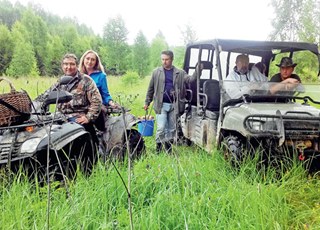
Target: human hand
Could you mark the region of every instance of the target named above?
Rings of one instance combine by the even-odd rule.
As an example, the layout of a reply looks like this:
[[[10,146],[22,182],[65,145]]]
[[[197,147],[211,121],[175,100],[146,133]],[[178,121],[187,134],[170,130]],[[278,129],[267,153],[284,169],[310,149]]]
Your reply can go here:
[[[281,82],[284,83],[285,83],[285,90],[291,90],[295,89],[300,82],[299,80],[292,78],[287,78],[289,79],[285,79],[285,80]]]
[[[296,84],[300,83],[300,81],[294,78],[288,78],[283,81],[281,82],[284,83]]]
[[[115,108],[116,107],[116,103],[114,103],[111,99],[108,103],[111,108]]]
[[[116,103],[113,103],[109,106],[113,109],[119,109],[122,107],[120,105]]]
[[[146,110],[148,110],[148,105],[144,105],[143,109]]]
[[[80,124],[85,124],[89,123],[89,121],[85,115],[79,115],[76,119],[75,121]]]

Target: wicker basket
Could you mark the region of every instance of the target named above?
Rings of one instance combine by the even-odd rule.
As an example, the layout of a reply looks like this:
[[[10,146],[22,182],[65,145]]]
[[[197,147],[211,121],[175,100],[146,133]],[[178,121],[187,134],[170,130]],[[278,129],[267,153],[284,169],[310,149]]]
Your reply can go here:
[[[14,88],[12,83],[7,79],[2,77],[0,77],[0,81],[7,82],[9,85],[11,89],[9,93],[0,94],[0,126],[7,126],[20,124],[30,118],[31,108],[31,103],[32,103],[30,98],[26,91],[22,90],[23,91],[18,91]]]

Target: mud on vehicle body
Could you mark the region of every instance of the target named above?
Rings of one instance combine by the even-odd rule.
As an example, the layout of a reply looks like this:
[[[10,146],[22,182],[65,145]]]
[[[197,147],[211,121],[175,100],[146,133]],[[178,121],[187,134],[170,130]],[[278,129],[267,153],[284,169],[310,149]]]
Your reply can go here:
[[[308,69],[305,74],[319,76],[319,52],[316,44],[292,42],[274,42],[215,39],[201,42],[196,42],[188,45],[185,53],[184,70],[191,75],[199,67],[197,63],[201,63],[203,68],[201,75],[190,86],[188,93],[188,103],[186,110],[181,119],[183,135],[192,142],[209,151],[217,147],[222,147],[225,153],[232,161],[239,162],[249,153],[253,154],[257,151],[262,151],[264,155],[275,159],[287,156],[293,160],[294,156],[307,163],[309,167],[315,167],[320,165],[319,157],[320,149],[320,107],[319,84],[308,84],[304,82],[305,76],[301,76],[303,83],[294,90],[283,90],[274,94],[270,94],[270,88],[279,83],[264,82],[240,82],[228,81],[227,76],[234,66],[236,56],[240,54],[248,54],[251,62],[263,62],[266,66],[266,78],[278,72],[279,68],[274,66],[279,63],[280,59],[285,56],[292,57],[300,66]]]

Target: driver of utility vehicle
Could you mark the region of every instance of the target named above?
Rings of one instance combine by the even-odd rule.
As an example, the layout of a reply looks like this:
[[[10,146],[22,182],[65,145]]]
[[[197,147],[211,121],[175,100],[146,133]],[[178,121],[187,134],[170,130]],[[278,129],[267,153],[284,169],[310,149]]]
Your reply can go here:
[[[270,93],[273,94],[281,90],[285,90],[286,91],[291,90],[296,88],[301,81],[300,77],[296,74],[293,74],[294,69],[297,64],[293,62],[293,60],[289,57],[283,57],[278,65],[277,63],[276,66],[280,67],[280,72],[274,75],[270,80],[270,82],[280,82],[283,84],[276,84],[270,88]]]
[[[249,67],[249,59],[248,55],[242,54],[241,54],[236,57],[236,61],[235,63],[236,65],[226,78],[226,80],[234,81],[238,81],[257,82],[263,82],[267,81],[267,78],[260,72],[258,68],[254,66],[252,66],[251,70]]]
[[[48,90],[44,94],[49,93],[53,89],[59,88],[63,90],[67,91],[74,95],[71,101],[64,103],[58,105],[58,109],[64,114],[68,117],[68,120],[73,121],[82,125],[91,135],[94,143],[98,145],[98,140],[96,134],[94,126],[94,122],[97,118],[101,110],[102,103],[102,99],[98,89],[95,83],[91,77],[85,74],[80,73],[77,67],[77,57],[73,54],[66,54],[63,58],[61,63],[61,67],[65,76],[73,76],[72,80],[68,84],[59,86],[59,82],[55,84]]]

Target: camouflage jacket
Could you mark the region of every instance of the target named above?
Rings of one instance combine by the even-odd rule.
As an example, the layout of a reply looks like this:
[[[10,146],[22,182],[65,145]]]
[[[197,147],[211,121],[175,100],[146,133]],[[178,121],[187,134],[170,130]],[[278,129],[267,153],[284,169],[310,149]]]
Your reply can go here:
[[[65,114],[69,117],[72,116],[76,116],[80,114],[84,114],[90,122],[94,121],[98,116],[101,110],[102,104],[102,99],[98,89],[96,85],[92,79],[87,75],[78,73],[74,77],[74,79],[66,85],[59,86],[59,83],[57,83],[44,93],[44,95],[54,89],[60,88],[59,89],[67,91],[73,94],[73,99],[67,103],[59,104],[58,107],[59,111]]]

